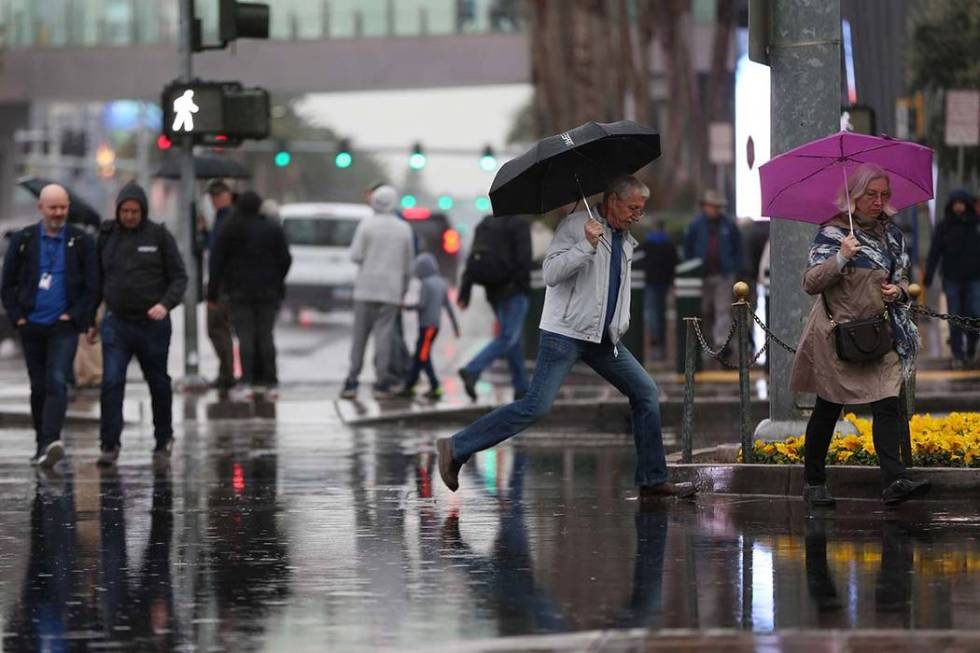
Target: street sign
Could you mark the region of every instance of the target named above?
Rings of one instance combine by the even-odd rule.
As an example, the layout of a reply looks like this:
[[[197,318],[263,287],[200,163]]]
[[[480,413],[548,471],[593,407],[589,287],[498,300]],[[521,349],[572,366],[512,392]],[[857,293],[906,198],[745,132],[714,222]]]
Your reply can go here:
[[[975,146],[980,144],[980,90],[959,89],[946,91],[946,108],[945,143],[949,146]]]
[[[169,137],[214,133],[222,131],[224,116],[224,102],[221,84],[216,83],[193,82],[189,83],[173,83],[164,88],[161,100],[161,107],[163,111],[163,131]]]
[[[731,165],[734,161],[734,132],[732,123],[728,122],[712,122],[709,126],[709,160],[712,165]]]

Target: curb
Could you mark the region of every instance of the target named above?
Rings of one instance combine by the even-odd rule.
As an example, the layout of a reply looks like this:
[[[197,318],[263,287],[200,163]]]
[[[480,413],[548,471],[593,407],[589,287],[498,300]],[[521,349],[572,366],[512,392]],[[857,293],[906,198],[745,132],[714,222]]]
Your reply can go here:
[[[29,412],[24,412],[0,411],[0,428],[33,428],[33,421]],[[101,423],[99,416],[80,415],[74,415],[70,412],[65,416],[64,426],[97,426]]]

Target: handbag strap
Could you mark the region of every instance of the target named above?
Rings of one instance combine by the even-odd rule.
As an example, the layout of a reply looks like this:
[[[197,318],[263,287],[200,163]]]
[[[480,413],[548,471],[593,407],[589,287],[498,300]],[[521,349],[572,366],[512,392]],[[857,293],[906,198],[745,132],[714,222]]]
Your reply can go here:
[[[830,311],[828,302],[827,302],[825,294],[821,292],[821,299],[822,299],[827,317],[832,327],[836,327],[838,325],[832,316]]]

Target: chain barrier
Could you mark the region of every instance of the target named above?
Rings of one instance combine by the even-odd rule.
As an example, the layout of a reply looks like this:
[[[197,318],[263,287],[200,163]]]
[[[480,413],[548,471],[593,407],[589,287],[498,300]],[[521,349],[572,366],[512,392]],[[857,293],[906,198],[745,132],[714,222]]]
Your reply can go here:
[[[940,313],[923,305],[912,303],[908,307],[911,312],[929,317],[947,321],[966,331],[976,333],[980,333],[980,318],[968,317],[944,313]]]
[[[711,357],[719,361],[723,366],[733,370],[738,368],[726,361],[723,355],[726,349],[728,349],[736,332],[736,322],[733,320],[724,344],[716,351],[710,348],[701,329],[702,320],[699,318],[693,321],[696,335],[703,351]]]
[[[753,313],[752,316],[754,320],[763,330],[767,336],[767,346],[770,341],[774,341],[781,347],[789,353],[795,355],[796,353],[796,349],[788,345],[775,335],[759,317]]]

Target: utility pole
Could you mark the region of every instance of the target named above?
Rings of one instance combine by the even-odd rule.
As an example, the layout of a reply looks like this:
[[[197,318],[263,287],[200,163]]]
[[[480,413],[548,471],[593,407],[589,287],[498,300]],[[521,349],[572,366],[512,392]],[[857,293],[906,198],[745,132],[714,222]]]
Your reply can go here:
[[[771,149],[773,157],[807,142],[839,131],[841,104],[841,21],[839,0],[770,0],[769,5],[769,61],[771,68]],[[801,291],[801,283],[814,233],[814,226],[793,221],[774,219],[771,224],[771,314],[770,329],[781,339],[790,344],[798,343],[813,300]],[[793,355],[774,346],[770,351],[770,417],[755,430],[758,438],[782,437],[800,434],[803,417],[794,394],[789,387]]]
[[[196,247],[195,173],[193,156],[194,136],[188,133],[180,137],[178,143],[181,178],[180,185],[178,219],[178,242],[183,244],[182,253],[189,281],[184,298],[184,378],[181,383],[186,387],[198,387],[204,384],[199,372],[198,331],[197,310],[199,299],[199,274]],[[193,47],[192,32],[194,20],[194,0],[180,0],[180,65],[179,79],[189,84],[193,78]]]

